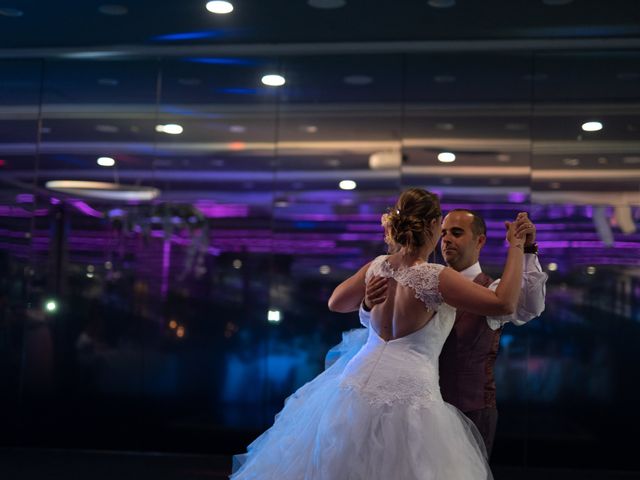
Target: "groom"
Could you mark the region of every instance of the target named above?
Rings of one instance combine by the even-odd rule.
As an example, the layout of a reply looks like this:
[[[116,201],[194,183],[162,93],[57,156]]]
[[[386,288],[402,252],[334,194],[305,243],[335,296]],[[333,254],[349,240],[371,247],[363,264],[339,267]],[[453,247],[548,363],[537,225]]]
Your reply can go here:
[[[536,233],[535,226],[529,219],[526,213],[521,213],[516,220],[519,229],[526,234],[523,279],[522,288],[517,309],[512,315],[497,317],[485,317],[458,309],[453,329],[443,347],[439,360],[441,392],[444,400],[458,408],[475,424],[483,438],[489,457],[493,446],[497,422],[496,393],[494,370],[503,326],[508,322],[520,326],[540,315],[544,311],[546,274],[542,270],[537,257]],[[500,280],[495,281],[482,272],[479,261],[479,254],[486,242],[486,226],[484,220],[474,211],[463,209],[454,209],[446,215],[442,224],[441,249],[446,264],[470,280],[495,290]],[[384,302],[386,297],[387,278],[373,277],[366,286],[366,292],[359,312],[363,324],[368,324],[371,309],[375,305]]]

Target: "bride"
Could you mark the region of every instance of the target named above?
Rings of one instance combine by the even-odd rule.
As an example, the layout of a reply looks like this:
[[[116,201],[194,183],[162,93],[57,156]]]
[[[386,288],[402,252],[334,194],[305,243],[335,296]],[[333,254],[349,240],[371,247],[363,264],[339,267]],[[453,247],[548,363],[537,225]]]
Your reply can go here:
[[[440,236],[441,210],[436,195],[421,189],[410,189],[403,192],[384,220],[387,242],[395,253],[375,258],[339,287],[329,300],[329,309],[340,310],[342,305],[356,305],[364,295],[366,281],[372,274],[389,278],[387,299],[372,309],[367,341],[354,357],[345,356],[289,397],[273,426],[251,444],[246,454],[234,457],[233,480],[259,479],[288,480],[483,480],[492,478],[481,439],[474,425],[454,407],[442,401],[438,383],[438,358],[443,345],[453,326],[456,307],[486,316],[512,313],[517,304],[522,274],[524,236],[519,238],[513,225],[509,225],[507,236],[509,248],[502,280],[495,292],[469,281],[451,268],[426,262]]]

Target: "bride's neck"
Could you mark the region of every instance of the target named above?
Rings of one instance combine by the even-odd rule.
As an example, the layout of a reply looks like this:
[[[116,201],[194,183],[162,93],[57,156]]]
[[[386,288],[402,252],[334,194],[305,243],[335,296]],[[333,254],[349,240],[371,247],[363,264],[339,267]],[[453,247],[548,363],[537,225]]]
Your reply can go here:
[[[428,257],[433,251],[433,247],[426,245],[415,251],[409,252],[403,247],[398,253],[401,259],[402,263],[409,264],[413,264],[428,261]]]

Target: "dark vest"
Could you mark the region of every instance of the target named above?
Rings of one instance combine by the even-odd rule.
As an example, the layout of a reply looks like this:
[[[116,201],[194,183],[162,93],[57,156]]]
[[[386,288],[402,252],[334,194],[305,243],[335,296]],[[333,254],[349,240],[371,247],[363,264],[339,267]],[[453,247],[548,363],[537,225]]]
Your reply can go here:
[[[439,360],[440,384],[443,399],[464,412],[496,407],[496,389],[494,375],[494,367],[498,351],[502,328],[494,331],[488,326],[486,317],[458,310],[453,328],[444,345]],[[481,272],[473,281],[486,287],[492,283],[492,279]]]

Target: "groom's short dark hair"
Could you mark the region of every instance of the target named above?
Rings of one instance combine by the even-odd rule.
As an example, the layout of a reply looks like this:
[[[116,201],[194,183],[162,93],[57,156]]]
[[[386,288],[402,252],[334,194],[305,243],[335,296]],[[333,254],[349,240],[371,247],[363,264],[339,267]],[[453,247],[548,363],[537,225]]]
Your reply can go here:
[[[471,214],[473,217],[471,228],[473,233],[476,237],[482,234],[486,236],[486,225],[484,220],[477,212],[470,209],[460,208],[449,211],[449,213],[454,212],[465,212]]]

